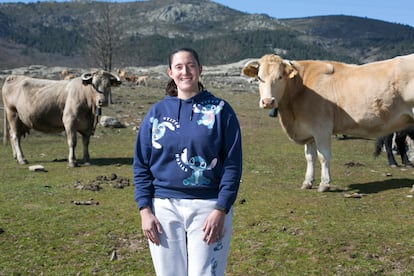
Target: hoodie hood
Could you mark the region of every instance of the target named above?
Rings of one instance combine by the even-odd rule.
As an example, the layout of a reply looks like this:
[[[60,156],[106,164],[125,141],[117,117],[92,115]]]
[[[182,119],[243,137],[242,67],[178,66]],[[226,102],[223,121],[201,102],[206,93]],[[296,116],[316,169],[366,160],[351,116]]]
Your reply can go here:
[[[188,109],[190,108],[189,116],[189,120],[192,121],[194,113],[194,108],[196,108],[197,104],[207,100],[210,98],[214,98],[214,97],[211,93],[206,90],[203,90],[191,98],[183,100],[175,96],[168,96],[170,95],[165,96],[165,100],[167,100],[169,106],[170,105],[176,105],[177,115],[177,120],[180,121],[182,113],[184,114],[188,113]],[[182,109],[186,110],[182,112]]]

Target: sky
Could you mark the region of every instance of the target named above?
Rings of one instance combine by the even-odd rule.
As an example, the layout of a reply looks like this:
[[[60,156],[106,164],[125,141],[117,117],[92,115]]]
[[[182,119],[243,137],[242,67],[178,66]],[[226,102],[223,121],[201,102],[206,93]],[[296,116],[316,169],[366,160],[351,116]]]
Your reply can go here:
[[[364,17],[385,21],[393,23],[398,23],[414,27],[414,0],[212,0],[216,2],[236,10],[249,13],[263,13],[276,18],[281,19],[303,17],[325,15],[346,15]]]
[[[263,13],[275,18],[281,19],[313,16],[326,15],[346,15],[364,17],[381,20],[393,23],[398,23],[414,27],[414,0],[213,0],[213,1],[242,12],[253,13]],[[7,2],[39,2],[39,0],[0,0],[0,3]],[[107,0],[110,2],[130,2],[135,0]],[[60,3],[62,0],[58,0]]]

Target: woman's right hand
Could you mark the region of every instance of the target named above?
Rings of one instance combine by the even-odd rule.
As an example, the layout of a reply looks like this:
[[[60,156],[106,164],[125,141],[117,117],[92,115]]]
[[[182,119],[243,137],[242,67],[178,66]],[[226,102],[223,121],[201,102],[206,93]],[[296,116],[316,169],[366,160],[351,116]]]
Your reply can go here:
[[[142,228],[144,235],[148,240],[157,245],[161,244],[160,243],[159,235],[162,234],[162,229],[161,225],[158,220],[154,215],[152,212],[150,207],[146,207],[140,210]]]

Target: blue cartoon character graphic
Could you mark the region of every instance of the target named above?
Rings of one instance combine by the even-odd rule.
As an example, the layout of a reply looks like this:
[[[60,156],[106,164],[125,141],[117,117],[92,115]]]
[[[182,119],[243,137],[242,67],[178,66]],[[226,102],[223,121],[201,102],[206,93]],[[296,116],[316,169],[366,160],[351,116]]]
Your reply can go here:
[[[209,104],[204,105],[200,104],[194,105],[194,112],[197,113],[202,113],[203,115],[201,119],[197,121],[198,125],[202,125],[206,126],[210,129],[212,129],[214,125],[215,121],[215,115],[216,115],[222,110],[224,105],[224,101],[220,101],[219,105],[209,103]]]
[[[151,119],[150,117],[150,121],[152,124],[152,146],[157,149],[161,149],[162,147],[160,143],[158,142],[157,141],[162,138],[165,134],[167,128],[173,131],[175,130],[175,129],[174,125],[170,122],[166,121],[166,122],[159,123],[158,119],[152,117]]]
[[[189,167],[192,171],[191,176],[183,180],[183,184],[187,186],[190,185],[194,186],[209,185],[211,181],[210,179],[206,178],[203,174],[204,171],[213,169],[217,163],[217,158],[214,158],[208,166],[207,162],[200,156],[193,156],[188,159],[187,154],[187,148],[184,149],[180,156],[180,161],[177,155],[177,161],[182,168],[184,165]]]

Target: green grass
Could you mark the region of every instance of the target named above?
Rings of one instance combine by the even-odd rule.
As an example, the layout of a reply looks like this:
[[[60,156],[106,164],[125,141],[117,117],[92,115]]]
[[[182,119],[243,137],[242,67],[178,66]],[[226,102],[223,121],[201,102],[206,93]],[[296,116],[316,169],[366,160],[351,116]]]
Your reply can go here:
[[[267,112],[258,108],[258,95],[250,92],[235,92],[228,88],[216,89],[212,87],[211,92],[229,101],[238,114],[243,133],[244,168],[239,195],[235,205],[234,230],[226,275],[412,275],[414,271],[414,198],[407,197],[414,182],[414,169],[394,169],[387,166],[385,153],[377,159],[373,158],[374,141],[366,139],[332,140],[332,192],[320,193],[315,190],[300,190],[306,165],[302,146],[292,143],[281,130],[277,119],[268,117]],[[147,244],[142,235],[139,215],[133,197],[131,163],[136,131],[132,130],[140,121],[151,104],[162,97],[162,89],[156,88],[133,89],[122,87],[114,92],[116,105],[103,110],[103,115],[115,115],[130,126],[123,129],[106,129],[99,127],[91,141],[90,150],[92,165],[69,169],[65,160],[68,152],[64,136],[34,133],[22,140],[23,151],[31,164],[20,166],[12,158],[10,145],[0,147],[1,176],[0,193],[0,227],[4,232],[0,234],[0,275],[154,275],[153,268]],[[109,176],[114,173],[130,179],[131,186],[120,189],[113,188],[109,182],[104,182],[99,192],[76,189],[74,185],[76,181],[86,184],[95,180],[97,176]],[[48,172],[29,172],[28,165],[42,164]],[[345,193],[362,193],[363,198],[345,198]],[[75,205],[72,201],[88,201],[100,203],[93,205]],[[82,157],[82,146],[79,139],[77,150],[78,160]],[[320,165],[316,169],[316,184],[320,183]],[[345,166],[350,162],[359,163],[363,166]],[[114,261],[110,258],[115,250],[118,256]]]

